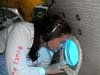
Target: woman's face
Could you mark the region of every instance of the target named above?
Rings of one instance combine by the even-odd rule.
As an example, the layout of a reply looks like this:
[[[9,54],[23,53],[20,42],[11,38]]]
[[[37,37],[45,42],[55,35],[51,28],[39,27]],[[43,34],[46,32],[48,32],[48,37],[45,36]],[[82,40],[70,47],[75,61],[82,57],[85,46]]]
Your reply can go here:
[[[67,39],[68,35],[62,35],[61,37],[55,38],[49,41],[48,44],[49,48],[52,50],[57,50],[62,42],[63,42]]]

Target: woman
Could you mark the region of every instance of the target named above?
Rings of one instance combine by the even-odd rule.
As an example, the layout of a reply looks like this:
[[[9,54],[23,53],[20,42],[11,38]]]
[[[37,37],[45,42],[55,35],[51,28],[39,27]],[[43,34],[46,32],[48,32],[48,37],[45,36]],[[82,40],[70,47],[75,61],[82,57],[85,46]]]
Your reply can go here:
[[[34,36],[34,25],[31,23],[25,22],[21,22],[17,23],[14,25],[8,28],[8,35],[6,47],[6,62],[8,73],[10,75],[40,75],[53,74],[63,72],[61,69],[64,69],[65,66],[63,66],[67,64],[63,62],[62,62],[58,63],[54,65],[50,65],[49,67],[49,65],[52,59],[53,53],[58,50],[60,43],[64,42],[67,37],[67,34],[71,33],[71,30],[69,25],[62,20],[57,20],[54,24],[55,26],[50,29],[49,28],[50,32],[51,33],[47,34],[46,33],[46,37],[48,35],[48,37],[47,37],[46,38],[44,34],[43,39],[46,43],[45,42],[43,46],[40,46],[42,47],[38,50],[40,51],[36,51],[37,46],[34,46],[36,42],[35,43]],[[34,62],[33,63],[32,65],[32,61],[27,57],[29,57],[28,54],[30,50],[32,51],[33,49],[33,53],[34,57],[33,58],[31,57]],[[62,63],[64,64],[62,65],[61,63]],[[33,42],[34,40],[34,44]]]
[[[59,66],[64,68],[64,65],[60,66],[62,65],[56,64],[52,65],[52,68],[50,64],[54,54],[54,52],[57,52],[62,46],[62,45],[64,42],[68,37],[71,32],[71,29],[68,23],[67,23],[58,16],[56,14],[56,18],[58,18],[53,22],[51,27],[47,28],[47,33],[42,36],[44,42],[41,46],[37,52],[37,48],[38,50],[37,44],[35,47],[35,42],[31,49],[29,53],[30,58],[33,60],[33,65],[36,66],[41,66],[47,69],[47,72],[49,67],[49,72],[47,73],[52,74],[62,72],[60,69],[62,68],[58,68]]]

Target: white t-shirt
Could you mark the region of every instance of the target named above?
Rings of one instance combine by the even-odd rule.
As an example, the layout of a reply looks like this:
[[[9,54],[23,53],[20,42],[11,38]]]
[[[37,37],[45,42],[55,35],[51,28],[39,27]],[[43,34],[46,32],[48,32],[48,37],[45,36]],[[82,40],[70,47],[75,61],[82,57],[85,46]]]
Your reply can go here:
[[[28,58],[27,60],[27,55],[29,51],[29,47],[30,49],[33,43],[34,33],[34,29],[33,24],[25,22],[19,22],[21,23],[17,23],[15,26],[14,24],[12,28],[9,32],[9,33],[6,46],[6,63],[9,75],[45,75],[45,69],[43,67],[39,67],[29,66],[28,62],[27,64]]]

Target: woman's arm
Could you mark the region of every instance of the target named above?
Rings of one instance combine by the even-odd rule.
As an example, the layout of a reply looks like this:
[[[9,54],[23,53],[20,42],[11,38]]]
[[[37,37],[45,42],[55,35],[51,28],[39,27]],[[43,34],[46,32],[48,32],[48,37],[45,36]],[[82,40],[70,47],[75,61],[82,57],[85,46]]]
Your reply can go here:
[[[34,31],[33,24],[25,22],[21,22],[19,23],[15,26],[14,27],[10,32],[9,35],[6,48],[6,61],[9,74],[10,75],[45,75],[45,69],[41,67],[28,66],[27,63],[27,55],[29,51],[28,47],[29,48],[30,48],[32,44],[32,41],[34,40],[32,40],[34,36]]]
[[[64,73],[64,70],[62,70],[58,67],[60,66],[59,63],[57,64],[49,65],[46,70],[46,74],[53,74],[60,73]]]
[[[66,61],[64,60],[57,63],[53,64],[52,64],[47,67],[46,73],[49,74],[64,73],[66,68],[68,68],[68,65]]]

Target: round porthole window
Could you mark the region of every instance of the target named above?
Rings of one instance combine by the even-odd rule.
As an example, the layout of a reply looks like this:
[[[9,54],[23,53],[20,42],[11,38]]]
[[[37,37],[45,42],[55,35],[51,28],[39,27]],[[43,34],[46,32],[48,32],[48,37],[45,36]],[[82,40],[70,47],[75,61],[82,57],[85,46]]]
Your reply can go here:
[[[69,39],[68,37],[64,43],[64,45],[62,49],[61,51],[60,49],[60,62],[63,61],[67,62],[66,63],[65,67],[66,65],[67,67],[63,70],[65,71],[67,75],[77,75],[80,69],[82,61],[82,49],[81,49],[79,41],[75,38],[77,37],[75,37],[71,35],[70,37],[69,35]]]
[[[67,39],[65,43],[65,58],[67,62],[70,66],[76,66],[78,62],[79,56],[78,48],[77,45],[74,40],[70,39]]]

